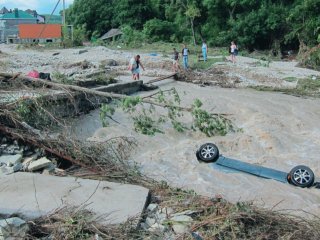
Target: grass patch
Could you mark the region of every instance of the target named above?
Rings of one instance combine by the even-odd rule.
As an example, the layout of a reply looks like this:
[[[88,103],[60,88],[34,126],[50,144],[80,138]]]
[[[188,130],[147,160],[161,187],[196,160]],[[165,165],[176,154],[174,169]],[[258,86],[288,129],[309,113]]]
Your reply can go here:
[[[69,78],[67,75],[57,71],[55,72],[53,72],[52,76],[54,80],[55,81],[59,83],[70,85],[74,84],[73,83],[73,79]]]
[[[295,82],[299,79],[295,77],[287,77],[282,79],[285,81],[290,82]]]
[[[202,61],[198,61],[197,56],[192,56],[191,58],[192,62],[191,63],[191,67],[192,69],[196,69],[205,70],[211,68],[213,64],[217,63],[218,62],[223,62],[224,60],[224,58],[222,57],[212,58],[208,58],[206,62]]]

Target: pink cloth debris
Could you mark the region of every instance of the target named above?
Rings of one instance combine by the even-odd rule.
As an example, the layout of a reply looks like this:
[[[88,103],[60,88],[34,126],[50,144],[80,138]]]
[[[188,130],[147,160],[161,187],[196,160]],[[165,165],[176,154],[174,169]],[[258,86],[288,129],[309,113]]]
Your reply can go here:
[[[39,72],[35,71],[37,70],[33,70],[26,75],[33,78],[39,78]]]

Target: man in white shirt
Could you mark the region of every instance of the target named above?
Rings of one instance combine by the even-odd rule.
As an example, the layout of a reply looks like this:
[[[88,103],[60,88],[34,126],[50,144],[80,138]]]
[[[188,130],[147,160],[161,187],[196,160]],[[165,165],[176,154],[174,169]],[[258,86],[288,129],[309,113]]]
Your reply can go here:
[[[185,44],[184,43],[182,51],[183,61],[183,65],[185,70],[189,69],[188,68],[188,55],[190,52],[188,48],[187,48]]]

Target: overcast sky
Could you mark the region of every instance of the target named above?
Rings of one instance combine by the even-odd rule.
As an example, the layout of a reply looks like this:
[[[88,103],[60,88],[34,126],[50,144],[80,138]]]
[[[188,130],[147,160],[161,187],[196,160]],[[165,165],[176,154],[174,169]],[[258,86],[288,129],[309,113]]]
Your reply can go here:
[[[50,14],[54,8],[58,0],[0,0],[0,9],[5,6],[7,9],[11,9],[16,8],[23,10],[30,9],[35,10],[40,14]],[[55,14],[58,14],[59,12],[63,7],[63,0],[60,0],[60,3],[55,12]],[[75,0],[65,0],[66,4],[66,8],[67,7]]]

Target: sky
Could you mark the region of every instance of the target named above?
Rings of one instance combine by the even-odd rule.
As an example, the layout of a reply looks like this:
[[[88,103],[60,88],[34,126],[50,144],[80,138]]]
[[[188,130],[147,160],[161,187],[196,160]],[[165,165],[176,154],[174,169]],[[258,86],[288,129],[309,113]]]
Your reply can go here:
[[[51,13],[58,1],[59,0],[0,0],[0,8],[5,7],[10,10],[11,9],[17,8],[23,10],[25,10],[30,9],[35,10],[40,14],[51,14]],[[60,3],[56,10],[54,14],[59,14],[59,11],[62,10],[63,6],[63,0],[60,0]],[[65,0],[66,6],[67,7],[75,0]]]

